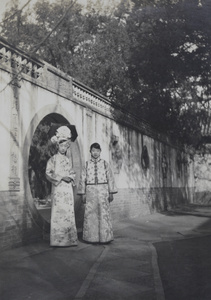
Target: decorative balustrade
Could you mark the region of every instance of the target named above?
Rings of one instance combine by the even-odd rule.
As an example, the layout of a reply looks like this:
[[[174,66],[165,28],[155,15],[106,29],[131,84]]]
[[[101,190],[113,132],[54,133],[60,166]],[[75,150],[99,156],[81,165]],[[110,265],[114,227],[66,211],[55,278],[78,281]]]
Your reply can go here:
[[[8,68],[12,68],[13,72],[25,74],[33,78],[34,79],[38,79],[41,75],[43,71],[43,64],[40,62],[33,59],[25,54],[23,54],[18,50],[12,47],[1,41],[0,46],[0,63],[4,66]]]
[[[73,94],[74,98],[80,102],[81,102],[90,107],[94,108],[103,112],[107,112],[107,113],[111,112],[112,105],[110,101],[105,97],[99,94],[93,90],[80,83],[73,79]]]

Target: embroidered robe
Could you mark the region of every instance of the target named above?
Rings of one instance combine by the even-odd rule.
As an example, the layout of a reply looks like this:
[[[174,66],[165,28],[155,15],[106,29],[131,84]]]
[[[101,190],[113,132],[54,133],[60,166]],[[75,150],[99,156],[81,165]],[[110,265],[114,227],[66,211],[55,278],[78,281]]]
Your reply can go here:
[[[83,232],[83,240],[90,242],[100,242],[105,243],[113,240],[113,232],[111,218],[110,208],[110,204],[108,198],[110,193],[112,194],[117,193],[113,174],[111,169],[108,163],[104,160],[99,158],[98,160],[92,159],[87,162],[85,167],[83,168],[78,188],[78,194],[86,194],[86,201],[84,217]]]
[[[66,246],[77,245],[77,232],[75,223],[74,202],[72,183],[73,182],[67,183],[61,179],[66,176],[71,177],[73,180],[75,177],[75,173],[72,168],[70,161],[67,156],[63,155],[58,152],[58,153],[49,159],[47,163],[46,172],[46,177],[52,184],[51,199],[52,203],[51,216],[50,245],[53,246]]]

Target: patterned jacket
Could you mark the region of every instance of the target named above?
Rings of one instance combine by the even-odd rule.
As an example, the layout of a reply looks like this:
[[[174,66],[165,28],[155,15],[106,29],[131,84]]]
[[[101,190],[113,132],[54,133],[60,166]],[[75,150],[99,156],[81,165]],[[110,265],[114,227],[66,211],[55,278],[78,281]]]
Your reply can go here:
[[[87,185],[91,185],[108,184],[108,192],[113,194],[118,192],[116,188],[113,174],[111,169],[108,163],[104,160],[100,158],[96,159],[98,160],[92,159],[86,162],[86,166],[83,168],[78,188],[78,194],[85,194],[86,192],[86,187]]]

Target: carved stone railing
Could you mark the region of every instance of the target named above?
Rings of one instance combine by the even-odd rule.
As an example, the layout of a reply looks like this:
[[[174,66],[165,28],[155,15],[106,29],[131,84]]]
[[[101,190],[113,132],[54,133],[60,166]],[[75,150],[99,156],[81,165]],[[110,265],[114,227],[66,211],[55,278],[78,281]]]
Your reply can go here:
[[[7,85],[15,82],[21,86],[21,80],[24,79],[53,92],[61,95],[67,98],[72,98],[72,86],[71,77],[45,62],[32,56],[28,55],[23,51],[11,45],[6,41],[2,38],[0,38],[0,68],[4,69],[11,73],[11,81]]]
[[[28,56],[23,52],[17,49],[10,45],[5,41],[1,41],[3,40],[1,38],[0,45],[0,63],[7,68],[11,69],[14,71],[13,72],[25,74],[29,76],[34,79],[38,79],[41,75],[43,71],[43,66],[44,64],[39,61],[34,59],[29,56]]]
[[[110,113],[111,111],[111,101],[110,101],[105,97],[101,95],[95,91],[81,83],[79,82],[74,79],[72,80],[73,88],[73,97],[78,101],[84,103],[84,105],[89,106],[89,108],[92,108],[105,113]]]

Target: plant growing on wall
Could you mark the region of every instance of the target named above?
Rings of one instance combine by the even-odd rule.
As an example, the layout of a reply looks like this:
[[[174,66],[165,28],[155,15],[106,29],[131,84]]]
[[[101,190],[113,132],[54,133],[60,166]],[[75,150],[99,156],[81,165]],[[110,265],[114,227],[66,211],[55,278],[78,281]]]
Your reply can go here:
[[[33,136],[31,145],[30,150],[28,166],[29,166],[29,180],[32,194],[34,198],[44,199],[50,192],[50,185],[46,179],[45,174],[46,164],[52,153],[51,153],[50,149],[48,133],[50,126],[50,124],[40,123],[37,128]]]

